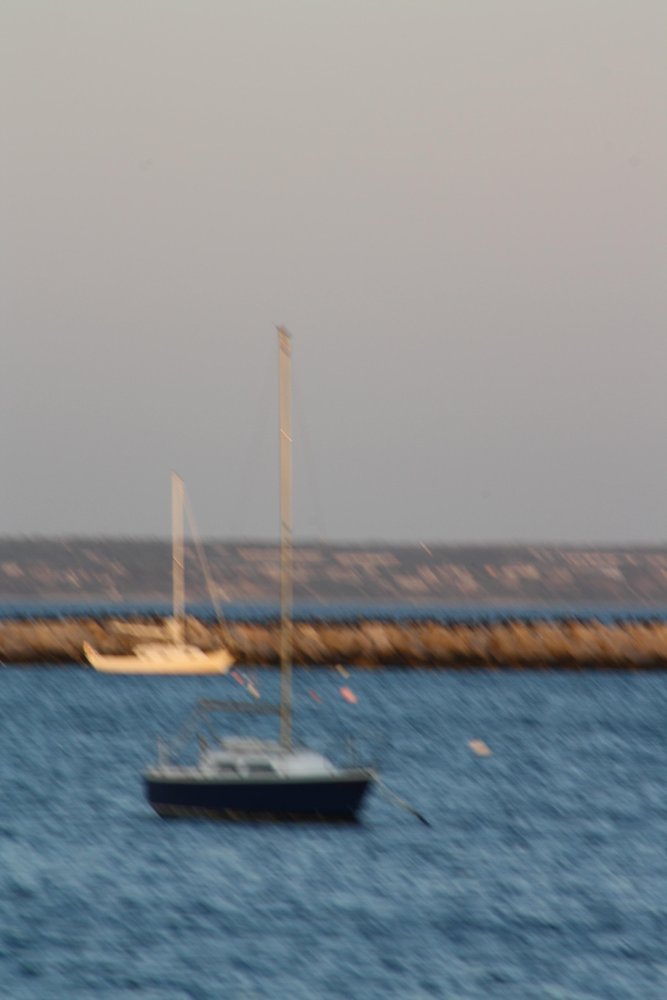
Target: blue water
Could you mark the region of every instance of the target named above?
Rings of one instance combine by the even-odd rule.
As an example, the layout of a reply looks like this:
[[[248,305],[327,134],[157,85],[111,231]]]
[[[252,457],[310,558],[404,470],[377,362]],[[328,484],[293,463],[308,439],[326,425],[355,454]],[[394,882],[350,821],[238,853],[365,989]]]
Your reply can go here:
[[[502,605],[427,603],[338,602],[332,603],[297,601],[294,607],[294,619],[310,622],[337,622],[356,623],[369,620],[393,622],[432,621],[444,623],[490,624],[508,621],[546,621],[593,620],[606,624],[621,622],[667,622],[667,610],[664,605],[596,603],[543,604],[535,603]],[[0,602],[0,620],[63,619],[82,617],[96,618],[170,615],[173,607],[169,602],[143,601],[120,602],[95,600],[82,602],[26,601]],[[232,622],[250,622],[259,623],[276,622],[281,615],[278,602],[232,602],[222,605],[220,610],[225,618]],[[204,621],[214,620],[218,615],[211,604],[187,604],[187,612]]]
[[[133,998],[160,1000],[391,998],[512,998],[664,1000],[667,995],[667,675],[491,672],[355,671],[346,682],[336,671],[299,672],[295,683],[299,731],[324,750],[354,729],[367,751],[379,755],[386,782],[430,820],[430,828],[373,792],[359,827],[303,827],[158,820],[143,801],[139,771],[152,756],[154,734],[172,728],[195,697],[240,693],[231,679],[103,677],[81,669],[5,669],[0,675],[0,754],[0,996],[18,1000]],[[263,697],[274,696],[278,678],[271,670],[256,673]],[[360,700],[351,706],[338,694],[341,683],[351,686]],[[493,756],[477,757],[468,744],[484,739]]]

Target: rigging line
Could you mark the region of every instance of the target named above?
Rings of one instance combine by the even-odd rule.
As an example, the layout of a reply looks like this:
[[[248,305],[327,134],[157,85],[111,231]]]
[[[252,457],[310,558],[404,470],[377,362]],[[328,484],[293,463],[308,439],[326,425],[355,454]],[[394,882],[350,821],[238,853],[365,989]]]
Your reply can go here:
[[[185,497],[185,507],[187,519],[194,542],[202,571],[204,575],[210,599],[214,609],[218,623],[223,624],[223,616],[215,593],[214,582],[210,569],[210,565],[200,538],[191,504],[186,491],[184,489]]]
[[[235,488],[231,497],[228,536],[244,537],[254,498],[258,496],[273,496],[277,489],[277,485],[271,488],[256,489],[260,471],[273,469],[272,458],[272,445],[275,423],[274,411],[277,405],[274,383],[275,371],[267,354],[267,362],[261,382],[258,399],[252,399],[247,395],[248,406],[246,406],[237,426],[241,425],[249,431],[244,437],[247,447],[243,448],[241,454],[245,460],[242,464],[238,475],[232,478]],[[260,453],[266,456],[266,461],[259,461]]]
[[[320,492],[314,470],[315,466],[313,461],[307,422],[304,418],[303,398],[299,382],[294,382],[292,395],[294,406],[296,431],[295,436],[299,449],[303,454],[306,473],[308,481],[308,491],[311,496],[315,522],[316,541],[321,541],[327,537],[326,527],[322,515],[322,509],[320,501]]]

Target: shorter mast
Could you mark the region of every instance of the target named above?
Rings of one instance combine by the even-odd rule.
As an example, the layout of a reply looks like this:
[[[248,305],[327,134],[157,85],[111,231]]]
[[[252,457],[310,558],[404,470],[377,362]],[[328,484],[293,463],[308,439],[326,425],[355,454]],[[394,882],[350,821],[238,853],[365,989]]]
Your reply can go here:
[[[280,423],[279,453],[280,457],[280,566],[281,570],[280,581],[281,621],[280,654],[281,679],[280,684],[280,742],[287,751],[292,749],[292,655],[293,641],[292,609],[293,603],[292,540],[292,472],[291,401],[291,344],[290,335],[283,327],[279,327],[279,401]]]
[[[178,474],[172,471],[172,597],[173,619],[173,640],[177,643],[184,643],[185,600],[184,595],[184,549],[183,526],[183,504],[184,486],[183,481]]]

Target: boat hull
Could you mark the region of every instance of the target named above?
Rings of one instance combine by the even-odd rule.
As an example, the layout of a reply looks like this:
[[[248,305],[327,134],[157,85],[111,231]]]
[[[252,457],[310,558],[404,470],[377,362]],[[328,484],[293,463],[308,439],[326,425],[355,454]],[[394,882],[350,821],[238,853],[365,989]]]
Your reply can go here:
[[[271,781],[225,781],[196,777],[186,779],[162,778],[149,774],[144,776],[145,793],[149,803],[158,815],[164,818],[191,817],[232,820],[356,822],[365,795],[373,781],[372,773],[364,769],[343,772],[327,778],[300,779],[294,778]]]
[[[127,674],[153,674],[168,675],[195,674],[199,675],[212,674],[226,674],[235,661],[226,648],[206,652],[198,649],[192,654],[186,648],[182,650],[177,647],[164,646],[164,651],[161,656],[160,650],[152,651],[150,655],[133,654],[125,655],[112,655],[100,653],[85,642],[83,648],[86,659],[96,671],[108,673]]]

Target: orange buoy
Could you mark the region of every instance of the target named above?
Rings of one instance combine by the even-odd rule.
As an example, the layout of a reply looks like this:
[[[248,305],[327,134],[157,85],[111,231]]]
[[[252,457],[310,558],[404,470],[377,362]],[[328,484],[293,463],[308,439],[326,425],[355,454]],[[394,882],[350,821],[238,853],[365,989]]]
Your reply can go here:
[[[340,693],[343,698],[348,702],[353,704],[357,703],[358,699],[356,695],[349,687],[344,686],[340,688]]]

